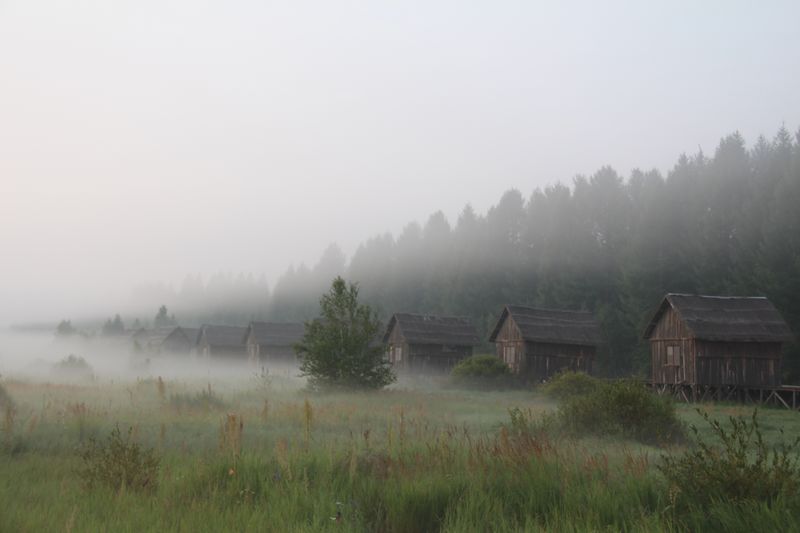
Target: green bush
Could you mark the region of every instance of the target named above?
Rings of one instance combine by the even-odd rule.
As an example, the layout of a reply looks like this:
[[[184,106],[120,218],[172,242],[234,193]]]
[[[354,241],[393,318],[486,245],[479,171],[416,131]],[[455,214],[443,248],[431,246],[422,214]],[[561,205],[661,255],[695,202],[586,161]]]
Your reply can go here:
[[[676,414],[674,403],[670,398],[654,395],[641,383],[629,379],[613,382],[600,384],[592,393],[566,398],[559,408],[558,417],[563,427],[575,434],[616,435],[646,443],[660,444],[678,441],[684,437],[684,429]]]
[[[561,400],[572,397],[586,395],[594,392],[602,386],[603,382],[582,372],[563,371],[555,375],[545,384],[539,389],[547,396],[557,400]]]
[[[91,377],[93,373],[93,369],[84,358],[73,354],[70,354],[69,356],[59,361],[53,365],[53,370],[61,375],[70,375],[80,377]]]
[[[474,355],[459,362],[453,369],[451,373],[451,379],[453,383],[460,385],[482,386],[487,387],[498,385],[505,385],[509,383],[511,379],[511,375],[510,368],[500,359],[492,355]]]
[[[89,443],[82,451],[83,468],[80,472],[81,477],[88,488],[103,485],[118,491],[124,489],[144,491],[157,488],[159,460],[155,455],[152,449],[144,449],[132,439],[132,428],[129,429],[126,438],[122,437],[119,427],[114,428],[105,443],[100,443],[94,439],[90,439]]]
[[[170,395],[170,405],[178,410],[199,410],[203,411],[218,410],[227,407],[222,398],[209,389],[204,389],[197,393],[193,394],[189,393],[179,393]]]
[[[708,413],[701,413],[719,442],[716,446],[703,441],[696,426],[691,426],[696,446],[678,457],[664,455],[658,468],[668,481],[671,497],[679,506],[692,505],[705,505],[724,500],[741,502],[752,501],[771,503],[780,498],[796,498],[800,485],[800,471],[797,453],[800,449],[800,436],[788,444],[781,442],[773,449],[764,441],[757,419],[757,413],[755,409],[750,420],[740,417],[730,417],[727,430],[719,421],[710,419]]]

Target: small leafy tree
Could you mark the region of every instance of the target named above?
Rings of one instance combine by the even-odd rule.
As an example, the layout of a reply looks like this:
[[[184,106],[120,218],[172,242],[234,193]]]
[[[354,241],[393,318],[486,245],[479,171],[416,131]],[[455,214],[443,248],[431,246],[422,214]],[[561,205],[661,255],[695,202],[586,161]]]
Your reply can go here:
[[[321,318],[306,323],[304,338],[294,348],[302,363],[301,368],[303,375],[309,377],[309,386],[314,389],[333,388],[381,388],[393,382],[395,377],[385,356],[383,346],[375,342],[382,325],[369,305],[358,304],[358,285],[346,283],[340,276],[333,281],[330,291],[320,299]]]

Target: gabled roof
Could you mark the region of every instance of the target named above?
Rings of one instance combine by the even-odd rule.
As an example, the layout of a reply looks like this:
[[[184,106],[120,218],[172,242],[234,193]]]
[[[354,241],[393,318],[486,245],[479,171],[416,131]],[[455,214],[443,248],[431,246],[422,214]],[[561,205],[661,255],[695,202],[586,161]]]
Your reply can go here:
[[[181,327],[182,332],[184,333],[186,337],[192,344],[196,344],[199,334],[201,328],[193,328]]]
[[[600,328],[592,313],[583,311],[576,311],[541,309],[515,305],[506,305],[489,339],[491,343],[495,341],[506,319],[510,316],[519,329],[523,340],[530,342],[543,342],[557,344],[596,346],[602,343],[602,337]]]
[[[165,337],[174,330],[172,327],[149,328],[140,327],[130,333],[131,338],[136,339],[150,339],[160,337]]]
[[[190,345],[195,345],[198,339],[200,329],[198,328],[179,327],[174,328],[166,337],[162,342],[162,344],[173,341],[177,341],[184,338]]]
[[[303,323],[286,323],[264,322],[251,322],[248,328],[248,334],[251,330],[256,343],[263,346],[274,346],[283,347],[292,346],[302,340],[305,332],[305,327]]]
[[[130,338],[139,343],[151,346],[156,346],[161,344],[171,332],[173,328],[156,328],[148,329],[141,327],[133,332]]]
[[[711,341],[750,342],[789,342],[794,339],[789,327],[772,303],[766,297],[737,297],[676,294],[670,293],[665,296],[659,308],[651,320],[644,334],[645,340],[650,337],[662,315],[669,307],[673,308],[697,339]]]
[[[454,346],[477,346],[480,342],[476,329],[469,318],[465,317],[427,315],[404,313],[395,313],[390,320],[383,338],[383,343],[387,342],[393,328],[398,325],[402,335],[409,344],[438,344]]]
[[[207,344],[213,347],[236,348],[244,347],[246,328],[242,327],[234,326],[203,325],[198,336],[198,342],[204,333]]]

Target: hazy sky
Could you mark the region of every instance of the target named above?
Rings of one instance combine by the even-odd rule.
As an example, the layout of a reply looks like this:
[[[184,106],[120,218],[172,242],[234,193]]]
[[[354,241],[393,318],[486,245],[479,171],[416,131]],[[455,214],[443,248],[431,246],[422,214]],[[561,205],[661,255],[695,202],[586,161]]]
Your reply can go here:
[[[133,285],[150,279],[178,283],[188,274],[222,271],[265,273],[273,281],[291,263],[314,263],[327,243],[338,242],[349,255],[360,241],[379,232],[399,230],[441,208],[452,221],[468,201],[481,213],[512,186],[528,196],[535,187],[591,173],[608,163],[627,176],[633,167],[668,169],[681,152],[712,151],[722,135],[738,130],[752,143],[760,132],[772,136],[782,123],[794,131],[800,124],[800,2],[468,2],[218,1],[0,0],[0,322],[74,316],[84,309],[118,309]]]

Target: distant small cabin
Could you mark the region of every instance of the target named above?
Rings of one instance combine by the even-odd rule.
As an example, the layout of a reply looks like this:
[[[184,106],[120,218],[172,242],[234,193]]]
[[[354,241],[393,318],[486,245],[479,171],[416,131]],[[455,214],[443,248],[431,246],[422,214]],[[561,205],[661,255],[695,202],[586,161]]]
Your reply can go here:
[[[447,372],[460,361],[472,355],[474,347],[480,344],[477,331],[469,318],[461,317],[427,315],[404,313],[396,313],[391,317],[382,341],[386,346],[389,360],[396,368],[413,372]]]
[[[155,328],[149,329],[142,327],[132,332],[130,337],[134,347],[134,350],[147,352],[153,354],[161,352],[162,343],[172,330],[171,328]]]
[[[208,357],[224,357],[246,360],[245,342],[246,327],[207,325],[203,325],[198,334],[196,349],[198,355]]]
[[[252,322],[248,325],[245,335],[245,343],[249,361],[255,364],[273,363],[277,362],[294,364],[297,360],[293,346],[301,341],[305,332],[305,325],[300,323]]]
[[[161,351],[165,353],[178,354],[188,354],[192,352],[196,345],[199,332],[199,328],[175,327],[164,339],[161,344]]]
[[[563,370],[579,371],[591,374],[597,347],[603,342],[599,325],[591,312],[541,309],[506,304],[488,340],[495,343],[497,357],[506,362],[513,372],[535,381],[545,380]]]
[[[770,301],[763,297],[730,297],[677,294],[666,294],[646,329],[643,338],[650,341],[653,384],[724,385],[754,387],[779,386],[781,382],[781,343],[793,341],[793,337],[787,324]]]

